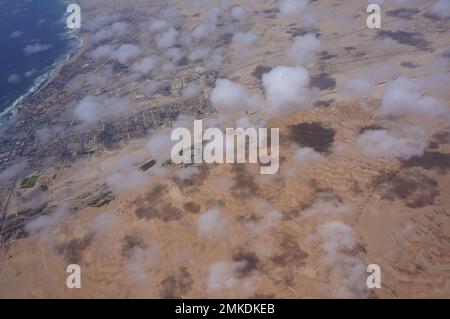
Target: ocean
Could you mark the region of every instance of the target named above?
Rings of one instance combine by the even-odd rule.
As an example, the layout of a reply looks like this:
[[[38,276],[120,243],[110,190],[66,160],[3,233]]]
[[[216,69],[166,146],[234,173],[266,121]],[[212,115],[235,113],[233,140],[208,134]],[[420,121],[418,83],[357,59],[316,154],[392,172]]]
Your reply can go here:
[[[67,4],[62,0],[0,0],[0,106],[0,113],[3,117],[9,113],[14,105],[38,88],[38,86],[46,81],[59,62],[65,60],[79,44],[77,37],[66,29],[65,15]]]

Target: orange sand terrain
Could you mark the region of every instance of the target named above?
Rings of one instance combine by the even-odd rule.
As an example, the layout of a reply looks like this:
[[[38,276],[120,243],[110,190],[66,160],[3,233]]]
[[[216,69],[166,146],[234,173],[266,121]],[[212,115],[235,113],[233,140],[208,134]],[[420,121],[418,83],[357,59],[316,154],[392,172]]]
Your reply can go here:
[[[450,188],[450,117],[396,109],[384,116],[380,113],[386,105],[390,86],[399,75],[433,84],[431,76],[442,73],[447,80],[450,67],[448,31],[450,20],[426,17],[434,1],[398,7],[388,1],[382,5],[382,31],[367,29],[365,7],[358,1],[312,1],[301,16],[283,16],[276,1],[263,1],[208,1],[208,6],[201,6],[195,1],[172,1],[165,7],[184,19],[180,30],[192,32],[205,18],[208,8],[221,8],[218,32],[227,26],[227,15],[237,4],[246,8],[246,19],[227,33],[239,31],[252,32],[258,37],[251,45],[235,42],[220,51],[222,62],[217,69],[221,77],[244,86],[248,95],[254,96],[259,105],[226,111],[215,100],[217,86],[200,83],[201,90],[218,111],[207,119],[220,119],[219,128],[234,127],[237,119],[244,118],[255,125],[262,122],[264,127],[280,128],[280,171],[273,175],[261,175],[258,164],[208,164],[176,165],[154,156],[152,136],[170,133],[170,127],[164,127],[144,137],[130,138],[114,149],[107,149],[78,159],[66,167],[48,166],[43,173],[56,176],[49,182],[46,200],[49,213],[26,221],[23,232],[2,243],[0,263],[0,298],[47,298],[450,298],[450,200],[447,195]],[[319,34],[320,49],[300,64],[309,72],[308,100],[274,115],[266,112],[271,106],[264,75],[278,66],[299,66],[286,52],[296,36],[304,36],[303,29]],[[79,1],[90,17],[121,12],[123,21],[133,22],[133,18],[145,19],[150,1],[92,1]],[[37,191],[32,189],[13,196],[6,208],[10,216],[19,216]],[[68,289],[66,268],[70,263],[81,266],[82,289]],[[369,264],[378,264],[381,270],[381,289],[369,289],[366,284]],[[162,78],[182,77],[207,63],[200,60],[158,76]],[[359,84],[376,71],[368,94],[357,95],[358,87],[349,87],[348,80],[356,79]],[[109,190],[114,196],[97,207],[88,206],[86,197]],[[144,46],[154,35],[135,28],[127,41]],[[149,101],[160,105],[181,97],[155,95],[138,103],[138,110],[144,109]],[[423,90],[421,94],[450,103],[449,90]],[[387,132],[381,143],[362,139],[367,132]],[[144,172],[135,167],[150,159],[156,159],[156,165]],[[96,46],[89,41],[91,31],[83,33],[85,52]],[[124,157],[133,162],[129,170],[117,168]],[[132,99],[137,95],[133,85],[127,97]],[[402,151],[406,138],[408,148],[418,152]],[[117,95],[119,89],[110,84],[111,93]],[[119,79],[140,83],[121,74]],[[417,34],[413,36],[402,35],[398,30]],[[162,55],[161,46],[151,54]],[[108,43],[120,43],[124,39],[112,39]],[[407,8],[403,15],[394,10]],[[148,20],[157,18],[152,10]],[[304,25],[309,18],[315,20],[309,25]],[[408,96],[416,97],[415,92],[408,91]]]

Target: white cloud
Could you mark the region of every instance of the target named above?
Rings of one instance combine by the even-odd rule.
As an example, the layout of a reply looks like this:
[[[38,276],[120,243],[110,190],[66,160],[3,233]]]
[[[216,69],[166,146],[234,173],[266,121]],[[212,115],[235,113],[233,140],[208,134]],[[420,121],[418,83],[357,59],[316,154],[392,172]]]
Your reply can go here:
[[[105,179],[106,184],[117,194],[120,194],[134,189],[143,187],[147,184],[149,180],[147,175],[142,171],[137,166],[144,161],[140,158],[132,155],[127,155],[120,158],[113,168],[108,174]]]
[[[265,95],[270,108],[269,112],[280,113],[297,109],[305,109],[310,107],[311,103],[311,93],[308,87],[310,78],[307,70],[300,66],[294,67],[278,66],[262,76]]]
[[[177,30],[173,28],[168,29],[170,30],[164,32],[160,35],[158,36],[156,40],[157,46],[159,49],[163,49],[172,47],[176,44],[177,38],[179,34]]]
[[[139,61],[134,63],[131,68],[134,72],[136,72],[144,74],[148,74],[154,70],[160,65],[160,61],[158,57],[156,56],[149,56],[145,57]]]
[[[175,143],[171,141],[170,133],[166,132],[159,132],[150,137],[150,138],[146,145],[146,150],[148,155],[153,159],[161,160],[162,161],[167,160],[171,158],[171,153],[172,145]]]
[[[134,59],[141,55],[143,53],[142,52],[141,48],[135,45],[131,44],[122,44],[122,45],[118,47],[115,51],[111,53],[111,57],[114,59],[118,60],[121,64],[128,64],[129,61]]]
[[[443,18],[447,18],[450,17],[450,2],[447,0],[439,0],[435,2],[435,3],[430,9],[429,13],[437,15]]]
[[[54,212],[48,215],[43,215],[27,223],[24,228],[26,232],[32,234],[44,231],[57,224],[62,220],[68,215],[68,205],[60,205]]]
[[[314,62],[317,58],[317,54],[321,49],[321,45],[320,41],[314,34],[308,33],[303,36],[299,36],[295,37],[294,42],[286,51],[286,55],[291,62],[296,64],[305,66],[309,64]]]
[[[245,87],[237,83],[231,81],[227,79],[219,79],[216,81],[216,85],[210,97],[211,101],[216,108],[228,111],[236,111],[243,110],[246,108],[253,108],[258,106],[259,100],[256,96],[252,96],[246,91]]]
[[[44,51],[49,50],[52,46],[48,44],[34,43],[35,44],[30,44],[25,46],[23,50],[23,51],[26,55],[30,55],[36,53]]]
[[[95,43],[106,40],[121,37],[126,35],[129,34],[130,30],[130,26],[128,23],[119,21],[112,24],[91,35],[91,40]]]
[[[123,98],[102,96],[85,96],[76,106],[74,110],[74,115],[79,119],[85,123],[93,123],[97,122],[101,120],[105,120],[113,118],[118,116],[123,115],[131,111],[135,106],[128,100]]]
[[[15,74],[12,74],[8,76],[7,81],[10,84],[15,84],[19,83],[21,79],[19,75]]]
[[[224,233],[226,226],[228,222],[226,218],[223,216],[221,208],[217,207],[213,207],[201,215],[199,217],[197,221],[197,229],[199,236],[204,237],[213,238],[220,235]]]
[[[306,9],[308,2],[305,0],[280,0],[279,3],[279,10],[281,14],[281,15],[288,16],[298,16]]]
[[[421,80],[417,81],[402,76],[388,83],[381,106],[377,114],[383,117],[394,116],[415,115],[433,117],[449,117],[449,111],[447,103],[436,98],[422,94],[422,90],[424,89],[424,84]]]
[[[207,285],[209,291],[220,291],[232,289],[237,287],[240,279],[236,278],[235,272],[239,270],[239,268],[244,266],[242,262],[231,262],[219,261],[211,264],[209,270],[208,280]]]
[[[314,149],[307,147],[302,147],[304,148],[299,148],[295,149],[294,154],[294,158],[296,162],[297,165],[301,168],[307,168],[310,164],[315,162],[324,160],[325,158],[320,153],[315,151]]]
[[[15,38],[19,37],[23,35],[23,32],[19,31],[15,31],[10,34],[10,38]]]
[[[238,6],[233,6],[233,7],[230,12],[230,14],[233,18],[241,21],[245,19],[247,15],[247,10],[242,6],[236,5]]]
[[[16,177],[28,167],[28,164],[26,160],[22,160],[10,166],[4,170],[0,172],[0,181],[6,181],[12,179]]]
[[[356,140],[356,147],[365,155],[371,157],[384,157],[390,159],[397,158],[408,159],[414,156],[421,156],[429,144],[428,143],[425,133],[420,129],[414,130],[410,129],[402,133],[408,136],[395,136],[385,130],[369,130],[360,135]]]
[[[248,46],[253,43],[257,40],[257,36],[255,33],[251,32],[236,32],[233,36],[232,41],[235,45],[236,44],[243,46]]]

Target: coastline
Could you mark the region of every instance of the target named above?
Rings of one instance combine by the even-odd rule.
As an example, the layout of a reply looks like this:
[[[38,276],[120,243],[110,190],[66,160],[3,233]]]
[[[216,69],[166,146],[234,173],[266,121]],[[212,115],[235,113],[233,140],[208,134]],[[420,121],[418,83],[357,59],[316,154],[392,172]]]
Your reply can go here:
[[[85,43],[82,38],[79,30],[70,30],[66,27],[63,33],[67,40],[74,43],[73,47],[67,52],[57,58],[51,66],[48,66],[48,70],[46,72],[35,79],[32,86],[22,95],[17,98],[12,104],[0,112],[0,127],[2,126],[19,111],[21,105],[34,94],[38,92],[50,84],[59,73],[63,66],[75,56],[82,48]],[[62,1],[67,4],[67,0]]]

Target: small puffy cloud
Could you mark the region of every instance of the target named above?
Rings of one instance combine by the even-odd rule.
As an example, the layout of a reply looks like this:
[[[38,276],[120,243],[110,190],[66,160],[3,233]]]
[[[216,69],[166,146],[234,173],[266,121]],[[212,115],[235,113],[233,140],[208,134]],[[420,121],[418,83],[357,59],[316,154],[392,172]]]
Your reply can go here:
[[[328,215],[345,214],[350,212],[349,207],[342,202],[334,195],[330,193],[324,192],[320,192],[316,194],[314,202],[306,209],[302,213],[302,217],[308,218],[320,215]]]
[[[160,35],[158,36],[156,40],[157,46],[159,49],[163,49],[173,47],[176,43],[179,34],[177,30],[173,28],[170,28],[170,29],[164,32]]]
[[[388,80],[399,75],[398,69],[391,65],[384,65],[369,71],[365,74],[359,77],[352,79],[348,80],[344,83],[342,87],[345,93],[352,96],[359,98],[366,97],[372,94],[374,88],[377,82],[383,80]]]
[[[236,273],[241,267],[246,266],[241,262],[231,262],[219,261],[211,264],[209,270],[207,285],[209,291],[220,291],[227,290],[235,288],[239,284],[239,280],[236,275]]]
[[[114,46],[110,45],[104,45],[98,47],[89,53],[88,56],[93,59],[100,60],[98,59],[103,59],[109,57],[112,53],[114,49]]]
[[[190,98],[198,94],[201,90],[201,88],[194,82],[190,82],[183,88],[182,95],[183,97]]]
[[[118,47],[115,51],[111,53],[111,58],[115,59],[121,63],[122,64],[127,64],[132,60],[136,58],[142,54],[142,52],[141,48],[135,45],[131,44],[122,44],[122,45]]]
[[[20,77],[20,76],[16,74],[12,74],[8,76],[7,81],[10,84],[15,84],[19,83],[21,78]]]
[[[406,160],[414,156],[418,156],[422,155],[428,145],[428,141],[423,131],[418,129],[416,130],[409,129],[401,135],[408,135],[406,136],[397,136],[392,134],[385,130],[369,130],[360,135],[356,140],[356,147],[365,155],[371,157],[384,157],[389,159],[398,158]]]
[[[230,12],[231,17],[232,17],[237,20],[241,21],[245,19],[247,15],[247,11],[243,6],[237,5],[238,6],[233,6]]]
[[[195,28],[192,35],[194,38],[199,40],[202,39],[208,38],[210,35],[216,31],[220,12],[220,8],[210,8],[204,21]]]
[[[95,43],[101,42],[102,41],[111,39],[121,37],[129,33],[130,29],[130,25],[128,23],[119,21],[112,24],[91,35],[91,40]]]
[[[149,57],[145,57],[139,61],[134,63],[131,68],[134,72],[145,74],[148,74],[154,70],[160,65],[160,61],[158,57],[156,56],[147,56]]]
[[[97,15],[94,19],[86,21],[86,25],[87,30],[91,31],[95,31],[103,27],[121,19],[121,15],[117,13],[114,13],[110,15]]]
[[[311,99],[311,93],[309,89],[309,83],[310,79],[308,71],[304,68],[300,66],[295,67],[279,66],[262,76],[265,95],[270,109],[269,111],[275,113],[281,113],[287,111],[291,111],[295,109],[304,109],[310,107]]]
[[[219,79],[216,81],[216,85],[212,93],[210,99],[214,106],[219,109],[223,109],[229,111],[237,111],[242,110],[245,108],[252,108],[257,106],[258,102],[258,98],[254,96],[249,95],[244,86],[226,79]]]
[[[134,105],[128,100],[123,98],[102,96],[86,96],[75,106],[74,113],[75,117],[84,122],[89,124],[97,122],[101,120],[105,120],[113,118],[127,113],[133,109]]]
[[[233,35],[232,42],[241,46],[248,46],[253,43],[257,40],[257,36],[255,33],[251,32],[238,32]]]
[[[327,285],[332,296],[339,298],[358,298],[367,297],[369,292],[366,283],[367,276],[366,267],[360,258],[349,253],[357,247],[356,235],[353,229],[340,221],[334,220],[321,225],[317,229],[317,233],[322,243],[321,247],[324,254],[324,260],[330,268],[328,272],[329,278]]]
[[[57,224],[67,216],[69,212],[67,205],[60,205],[54,212],[48,215],[42,215],[26,224],[24,228],[27,233],[33,234],[44,231]]]
[[[324,160],[326,158],[320,154],[321,153],[315,151],[314,149],[307,147],[302,147],[304,148],[299,148],[295,149],[294,154],[294,158],[296,162],[297,165],[302,168],[306,168],[311,164],[315,162]]]
[[[125,271],[128,278],[133,284],[140,283],[144,282],[152,278],[152,273],[159,262],[161,258],[159,246],[155,243],[153,243],[148,247],[143,248],[139,247],[135,247],[132,252],[130,257],[125,267]]]
[[[52,46],[48,44],[35,43],[33,44],[29,44],[24,47],[23,51],[25,54],[26,55],[30,55],[36,53],[38,53],[44,51],[49,50]]]
[[[17,38],[21,36],[22,36],[23,33],[20,31],[15,31],[10,34],[10,38]]]
[[[149,180],[147,175],[143,171],[138,168],[139,164],[143,162],[141,158],[132,155],[126,155],[119,159],[119,160],[115,165],[113,169],[109,172],[105,179],[106,184],[115,192],[113,193],[119,194],[138,188],[145,186]]]
[[[317,53],[320,52],[321,46],[320,40],[312,33],[308,33],[303,36],[299,36],[295,37],[294,42],[286,51],[286,55],[291,62],[296,64],[305,66],[309,64],[314,62],[317,58]]]
[[[261,234],[277,226],[281,221],[283,216],[280,211],[274,209],[267,201],[261,200],[255,204],[256,209],[256,213],[259,218],[255,221],[248,222],[246,225],[247,228],[254,233]]]
[[[174,177],[179,180],[182,181],[189,180],[195,178],[195,176],[200,174],[201,172],[199,168],[192,166],[186,166],[188,167],[181,168],[175,171],[174,173]]]
[[[423,81],[410,79],[402,75],[388,84],[383,98],[382,104],[377,114],[382,117],[393,116],[415,115],[431,117],[449,117],[449,111],[447,103],[439,99],[427,95],[423,95],[422,92],[425,86]]]
[[[281,15],[288,16],[299,16],[307,7],[308,1],[306,0],[280,0],[279,3],[279,10]]]
[[[151,81],[147,82],[140,84],[139,88],[139,92],[142,94],[143,94],[148,97],[152,96],[154,94],[160,89],[162,85],[160,82],[156,81]]]
[[[174,143],[171,139],[171,134],[168,132],[159,132],[151,136],[146,145],[146,150],[148,155],[153,159],[159,160],[163,161],[171,158],[171,150]]]
[[[15,178],[25,170],[28,166],[27,160],[23,160],[10,166],[4,170],[0,172],[0,181],[6,181]]]
[[[434,14],[439,16],[443,18],[449,18],[450,16],[450,2],[447,0],[437,0],[434,5],[430,8],[429,12],[432,14]]]
[[[197,230],[200,237],[205,237],[212,238],[220,235],[224,233],[228,220],[223,216],[222,209],[218,207],[213,207],[204,213],[200,215],[197,221]]]
[[[199,61],[204,59],[207,58],[211,51],[211,50],[209,47],[205,46],[197,46],[199,47],[195,47],[191,52],[189,56],[189,60],[194,61]]]
[[[165,20],[158,19],[153,21],[152,21],[149,26],[149,30],[152,31],[160,31],[165,30],[170,28],[170,24]]]
[[[36,70],[37,69],[32,69],[28,71],[27,70],[24,74],[26,78],[27,76],[27,78],[35,74]]]

